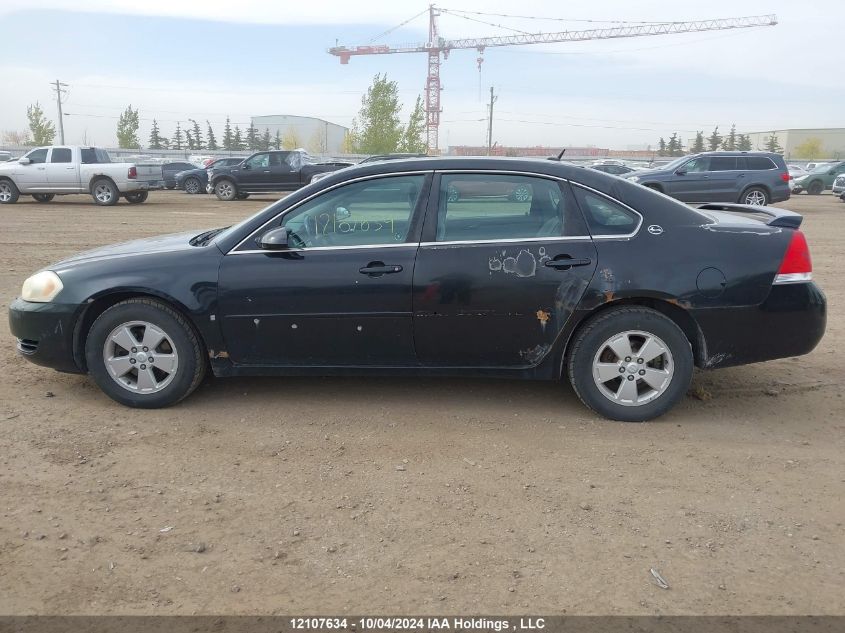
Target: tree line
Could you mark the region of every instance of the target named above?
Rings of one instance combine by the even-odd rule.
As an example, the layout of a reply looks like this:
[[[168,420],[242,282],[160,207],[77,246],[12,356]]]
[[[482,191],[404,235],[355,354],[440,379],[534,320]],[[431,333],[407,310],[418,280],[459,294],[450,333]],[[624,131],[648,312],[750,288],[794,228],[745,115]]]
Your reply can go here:
[[[688,153],[694,154],[709,151],[725,150],[730,151],[749,151],[753,149],[749,134],[737,133],[735,124],[732,124],[729,133],[723,136],[719,132],[719,126],[715,127],[712,133],[706,139],[703,131],[697,131],[692,145],[685,151],[682,140],[675,131],[667,141],[661,136],[658,142],[657,152],[659,156],[682,156]],[[766,139],[764,150],[775,153],[783,153],[783,149],[780,145],[776,133],[772,132]]]

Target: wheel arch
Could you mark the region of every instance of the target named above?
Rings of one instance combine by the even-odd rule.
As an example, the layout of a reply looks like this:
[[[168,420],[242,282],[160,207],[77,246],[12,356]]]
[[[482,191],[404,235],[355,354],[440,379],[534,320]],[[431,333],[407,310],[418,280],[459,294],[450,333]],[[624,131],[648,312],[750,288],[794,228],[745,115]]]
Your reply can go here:
[[[189,310],[179,301],[168,295],[148,289],[115,288],[95,295],[89,298],[84,309],[75,322],[73,334],[73,359],[77,366],[84,371],[88,371],[85,356],[85,342],[92,326],[98,317],[111,307],[125,300],[138,298],[153,299],[159,301],[180,314],[190,325],[203,348],[204,352],[207,348],[206,342],[201,330],[195,322]],[[207,359],[207,354],[203,353],[203,357]]]
[[[95,183],[100,180],[107,180],[112,183],[112,184],[119,193],[121,193],[119,188],[113,178],[107,175],[103,174],[96,174],[91,177],[88,184],[88,192],[93,194],[93,188]]]
[[[561,353],[560,372],[560,377],[564,377],[566,373],[566,366],[572,343],[580,331],[592,320],[611,309],[627,306],[639,306],[654,309],[673,321],[682,331],[691,345],[695,365],[701,367],[705,366],[707,355],[706,342],[702,331],[697,323],[687,310],[680,305],[677,299],[640,296],[632,296],[618,299],[604,303],[584,315],[573,328],[565,342]]]
[[[749,190],[755,188],[763,189],[766,193],[770,201],[772,197],[772,190],[770,186],[764,183],[751,183],[744,187],[741,192],[740,196],[740,200],[744,197]]]

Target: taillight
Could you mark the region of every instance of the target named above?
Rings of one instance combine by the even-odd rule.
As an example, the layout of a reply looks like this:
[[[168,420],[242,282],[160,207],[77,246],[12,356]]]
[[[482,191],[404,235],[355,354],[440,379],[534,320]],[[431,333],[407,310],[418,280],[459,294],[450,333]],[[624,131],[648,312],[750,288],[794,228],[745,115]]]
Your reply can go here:
[[[787,172],[783,173],[781,173],[780,176],[781,180],[788,183],[790,179],[790,174]]]
[[[128,170],[128,178],[131,179],[136,179],[137,177],[137,170],[135,166],[131,166]]]
[[[795,230],[786,251],[780,267],[774,281],[775,284],[795,283],[809,281],[812,279],[812,265],[810,253],[804,234],[799,230]]]

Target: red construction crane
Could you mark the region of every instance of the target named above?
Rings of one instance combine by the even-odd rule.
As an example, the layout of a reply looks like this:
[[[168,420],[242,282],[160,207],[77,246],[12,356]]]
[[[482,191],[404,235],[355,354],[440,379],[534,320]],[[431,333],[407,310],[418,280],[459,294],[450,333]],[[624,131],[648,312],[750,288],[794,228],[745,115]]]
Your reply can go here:
[[[445,60],[453,49],[476,49],[481,55],[486,48],[529,44],[627,38],[706,31],[727,30],[776,25],[778,20],[774,14],[731,18],[680,22],[676,21],[639,23],[625,23],[621,26],[583,30],[573,30],[548,33],[522,33],[511,35],[447,40],[439,36],[436,18],[443,13],[450,13],[475,21],[482,21],[459,14],[471,12],[449,10],[430,5],[428,10],[429,16],[429,30],[427,42],[406,45],[392,46],[387,45],[337,46],[328,49],[329,53],[340,58],[341,64],[348,64],[352,56],[404,53],[426,53],[428,57],[428,71],[425,86],[425,103],[428,153],[438,153],[438,131],[440,120],[440,74],[441,56]],[[389,33],[426,12],[423,12],[384,33]],[[502,17],[528,17],[524,16],[507,16],[474,12],[479,15],[498,15]],[[478,57],[479,69],[482,60]]]

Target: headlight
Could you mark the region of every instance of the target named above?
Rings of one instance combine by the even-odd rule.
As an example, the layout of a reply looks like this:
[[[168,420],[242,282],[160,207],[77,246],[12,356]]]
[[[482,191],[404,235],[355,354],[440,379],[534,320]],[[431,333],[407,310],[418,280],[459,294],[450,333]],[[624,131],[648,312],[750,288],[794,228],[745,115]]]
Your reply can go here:
[[[627,179],[633,182],[637,182],[641,179],[637,176],[627,176]]]
[[[63,288],[62,282],[57,274],[51,271],[41,271],[25,280],[22,287],[21,294],[21,298],[26,301],[33,302],[41,302],[45,303],[53,300]]]

